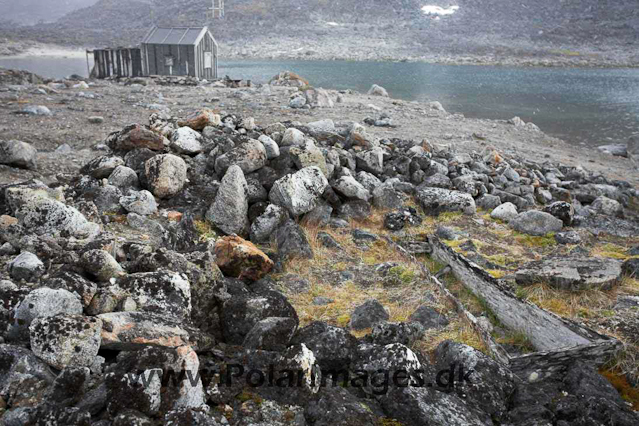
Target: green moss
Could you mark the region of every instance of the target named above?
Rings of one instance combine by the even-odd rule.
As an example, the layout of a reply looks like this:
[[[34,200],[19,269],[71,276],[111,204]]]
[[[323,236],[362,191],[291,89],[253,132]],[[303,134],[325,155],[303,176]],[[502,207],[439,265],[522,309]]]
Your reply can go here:
[[[415,281],[416,276],[415,272],[406,268],[402,266],[397,266],[390,269],[389,272],[390,275],[395,277],[405,284],[409,284]]]
[[[344,314],[337,317],[336,321],[338,326],[342,327],[346,327],[349,324],[350,320],[350,315],[346,314]]]
[[[236,399],[243,403],[248,401],[252,401],[256,403],[257,405],[261,405],[263,401],[263,399],[259,396],[245,390],[236,396]]]
[[[543,248],[552,246],[556,245],[556,241],[554,237],[556,233],[550,233],[544,236],[533,236],[525,234],[517,233],[515,235],[515,240],[521,244],[526,246],[533,247]]]
[[[400,422],[394,419],[384,417],[379,419],[379,426],[402,426],[404,425]]]
[[[194,223],[195,228],[198,233],[200,237],[200,241],[206,241],[210,239],[214,239],[218,236],[208,221],[199,220],[195,220]]]
[[[501,344],[510,345],[515,347],[523,353],[530,353],[535,352],[535,349],[525,333],[518,331],[512,331],[503,336],[497,337],[496,341]]]

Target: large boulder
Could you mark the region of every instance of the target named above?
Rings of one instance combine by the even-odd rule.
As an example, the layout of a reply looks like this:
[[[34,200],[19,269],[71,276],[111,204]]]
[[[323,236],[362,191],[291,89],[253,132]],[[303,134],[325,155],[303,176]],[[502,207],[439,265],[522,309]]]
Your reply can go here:
[[[510,221],[510,226],[516,231],[535,236],[544,236],[552,232],[558,232],[563,228],[563,224],[562,220],[558,219],[549,213],[533,210],[521,213]]]
[[[356,199],[368,201],[371,197],[370,192],[360,183],[356,179],[349,175],[344,175],[335,181],[332,186],[337,192],[350,199]]]
[[[171,143],[171,148],[178,153],[189,155],[196,155],[202,151],[202,135],[198,132],[189,127],[181,127],[174,131],[171,137],[172,145]]]
[[[314,322],[298,331],[291,342],[293,344],[305,344],[315,355],[317,362],[323,371],[338,370],[349,366],[356,355],[358,342],[356,338],[346,330],[342,328],[329,325],[323,322]]]
[[[532,262],[525,265],[517,271],[515,277],[518,284],[525,285],[540,283],[546,283],[553,287],[564,290],[603,289],[609,289],[620,279],[622,272],[621,263],[614,259],[563,257]]]
[[[328,176],[328,170],[326,160],[323,154],[315,144],[312,139],[307,139],[301,145],[290,148],[289,153],[297,168],[301,170],[307,167],[315,166],[319,168],[325,176]]]
[[[386,321],[389,319],[389,315],[381,303],[374,299],[369,299],[361,305],[355,308],[351,316],[350,322],[349,324],[352,329],[359,330],[371,328],[375,325]]]
[[[177,156],[170,154],[156,155],[145,162],[145,173],[147,181],[152,193],[159,198],[169,198],[174,196],[180,192],[184,186],[187,180],[187,166],[183,159]]]
[[[317,206],[319,200],[326,189],[329,185],[327,180],[320,168],[314,166],[305,168],[293,174],[288,175],[276,181],[269,194],[269,200],[274,204],[282,206],[289,210],[295,217],[311,211]]]
[[[77,315],[55,315],[57,316],[36,318],[30,326],[30,342],[33,352],[41,359],[53,367],[61,370],[68,366],[77,367],[91,367],[95,361],[101,342],[102,321],[94,317],[88,317]]]
[[[251,139],[249,141],[240,145],[229,152],[217,157],[215,161],[215,170],[218,175],[224,175],[228,168],[233,165],[238,165],[245,174],[251,173],[265,166],[267,161],[267,153],[263,144],[257,140]]]
[[[228,276],[256,281],[265,276],[273,267],[273,262],[260,250],[252,243],[236,236],[228,236],[220,239],[216,242],[215,247],[216,262],[220,269]]]
[[[18,339],[23,340],[28,334],[28,330],[32,321],[37,318],[51,316],[59,314],[81,314],[83,308],[80,299],[76,296],[68,291],[63,289],[53,289],[45,287],[31,291],[14,309],[13,316],[13,322],[9,330],[9,336],[13,339]]]
[[[105,156],[100,156],[93,159],[83,166],[80,173],[93,177],[96,179],[101,179],[108,178],[118,166],[124,166],[124,161],[121,157],[104,155]]]
[[[623,207],[618,201],[614,200],[602,195],[596,198],[591,205],[590,208],[596,212],[602,215],[623,217]]]
[[[127,195],[119,198],[119,203],[127,212],[145,216],[156,214],[158,210],[157,203],[154,197],[150,192],[145,190],[137,191],[130,190]]]
[[[265,242],[269,241],[272,234],[279,226],[286,222],[288,218],[288,214],[282,207],[271,204],[269,204],[263,213],[255,219],[251,225],[250,232],[250,238],[252,242],[257,243]]]
[[[43,263],[35,254],[26,251],[23,252],[9,263],[9,273],[12,278],[16,280],[24,280],[29,281],[36,280],[44,274],[46,269]]]
[[[220,116],[210,109],[205,108],[194,112],[190,114],[184,119],[177,122],[178,126],[183,127],[187,127],[199,131],[203,130],[206,126],[217,126],[221,125],[221,120]]]
[[[501,220],[508,223],[511,219],[515,218],[518,214],[517,208],[513,203],[507,202],[498,206],[492,210],[491,215],[490,213],[491,218]]]
[[[242,294],[236,295],[223,304],[221,322],[223,333],[227,343],[241,345],[244,341],[246,337],[256,324],[263,320],[271,317],[290,318],[294,320],[296,327],[299,322],[296,311],[282,294],[272,291],[268,291],[258,294]]]
[[[271,317],[260,321],[251,329],[245,338],[242,346],[246,348],[273,351],[284,351],[288,346],[291,339],[297,328],[297,324],[295,320],[287,317],[283,318]]]
[[[384,151],[380,148],[376,148],[369,150],[360,152],[356,154],[356,159],[357,169],[363,171],[371,173],[374,175],[381,175],[384,170],[384,164],[383,157]]]
[[[156,151],[161,151],[171,144],[167,138],[151,130],[147,127],[140,126],[139,124],[135,124],[129,126],[118,132],[113,133],[106,139],[106,145],[114,151],[129,151],[140,148],[144,148]]]
[[[220,185],[214,202],[211,206],[206,215],[207,220],[209,221],[226,234],[231,234],[246,235],[249,229],[248,212],[247,183],[242,170],[239,166],[234,165],[229,167]]]
[[[271,239],[281,259],[285,260],[298,259],[312,259],[314,255],[312,248],[303,229],[298,224],[289,219],[285,224],[279,227],[274,233]]]
[[[422,187],[418,188],[417,197],[423,209],[426,214],[436,216],[445,212],[460,212],[469,215],[474,215],[476,211],[475,201],[471,195],[457,191],[439,188]]]
[[[31,145],[25,142],[13,140],[8,141],[0,141],[0,164],[29,169],[36,169],[37,165],[37,150]]]
[[[122,289],[128,292],[137,305],[137,310],[155,313],[168,316],[175,318],[185,319],[189,317],[191,312],[191,295],[190,284],[186,277],[175,272],[159,271],[158,272],[138,273],[128,275],[117,281],[117,285]]]

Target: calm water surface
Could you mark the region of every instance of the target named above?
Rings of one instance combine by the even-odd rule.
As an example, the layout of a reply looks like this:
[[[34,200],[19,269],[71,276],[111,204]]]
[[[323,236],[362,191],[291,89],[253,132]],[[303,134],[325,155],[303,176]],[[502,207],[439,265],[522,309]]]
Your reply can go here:
[[[282,70],[291,70],[307,78],[313,86],[334,89],[354,89],[364,93],[374,83],[384,86],[393,97],[408,100],[428,101],[437,99],[450,112],[462,113],[468,117],[496,119],[508,119],[515,116],[535,123],[548,133],[563,138],[572,143],[593,146],[615,142],[625,142],[631,134],[639,133],[639,69],[585,69],[458,66],[417,63],[322,61],[220,61],[220,76],[228,75],[235,79],[249,79],[255,82],[265,82]],[[27,69],[45,76],[59,78],[73,73],[87,75],[86,60],[77,58],[22,58],[18,59],[0,59],[0,66]]]

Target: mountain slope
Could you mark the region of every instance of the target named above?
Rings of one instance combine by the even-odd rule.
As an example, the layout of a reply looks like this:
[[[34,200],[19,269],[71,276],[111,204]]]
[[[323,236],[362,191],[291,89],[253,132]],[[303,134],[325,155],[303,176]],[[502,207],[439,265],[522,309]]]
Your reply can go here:
[[[82,8],[95,4],[99,0],[4,0],[0,0],[0,21],[12,21],[21,24],[31,25],[41,21],[48,22],[52,22],[73,11]]]

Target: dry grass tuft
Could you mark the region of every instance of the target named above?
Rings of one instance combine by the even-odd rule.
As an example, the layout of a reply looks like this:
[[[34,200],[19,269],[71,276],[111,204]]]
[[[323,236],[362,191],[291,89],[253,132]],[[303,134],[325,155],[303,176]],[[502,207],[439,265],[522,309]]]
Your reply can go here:
[[[607,291],[593,289],[576,292],[564,291],[555,289],[545,284],[539,284],[525,287],[520,287],[516,290],[518,296],[554,313],[560,316],[570,318],[595,318],[607,316],[610,309],[614,304],[616,300],[618,289],[614,289]]]

